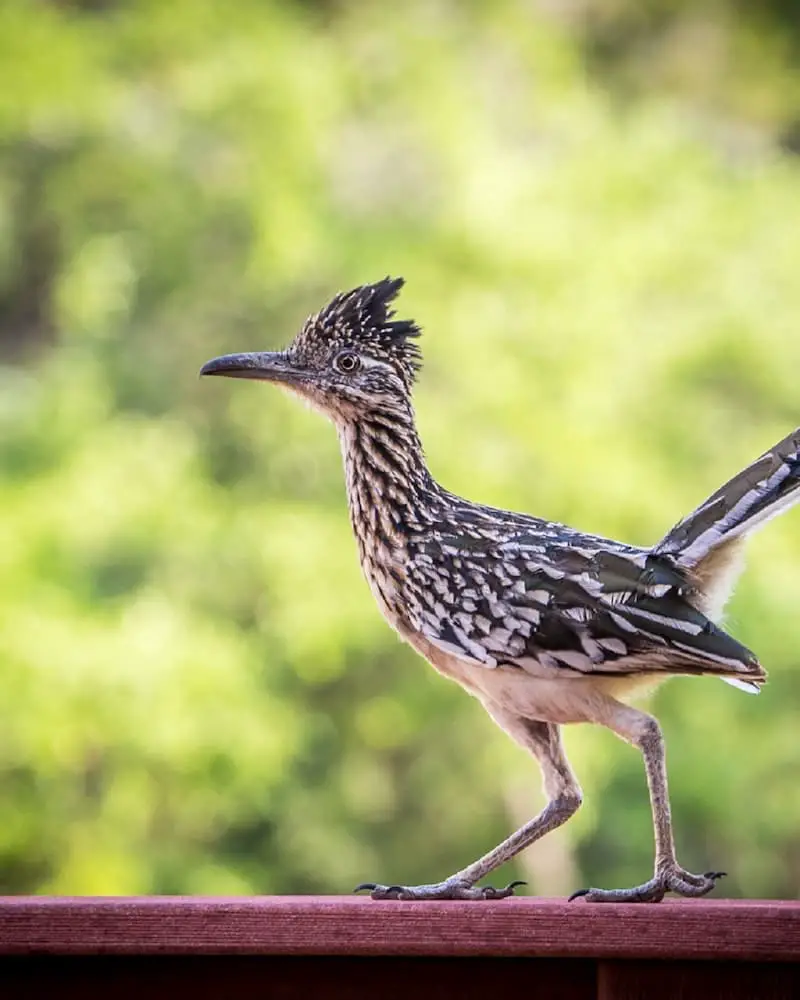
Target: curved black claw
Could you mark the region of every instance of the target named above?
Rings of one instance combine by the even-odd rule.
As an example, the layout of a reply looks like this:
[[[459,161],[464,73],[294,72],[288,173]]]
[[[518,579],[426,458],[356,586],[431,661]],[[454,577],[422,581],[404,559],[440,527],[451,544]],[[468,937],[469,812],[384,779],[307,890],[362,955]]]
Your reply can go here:
[[[585,888],[584,889],[576,890],[569,896],[567,901],[571,902],[577,898],[585,896],[589,894],[590,890],[591,889]]]
[[[367,891],[365,890],[373,891],[378,888],[378,883],[365,883],[360,884],[353,889],[353,893],[356,894],[362,891]]]
[[[727,876],[727,872],[720,871],[714,872],[715,871],[704,872],[704,877],[711,879],[714,881]]]
[[[496,888],[492,886],[483,887],[483,898],[488,900],[495,899],[502,899],[514,895],[514,891],[517,887],[527,885],[524,880],[514,880],[501,889]]]

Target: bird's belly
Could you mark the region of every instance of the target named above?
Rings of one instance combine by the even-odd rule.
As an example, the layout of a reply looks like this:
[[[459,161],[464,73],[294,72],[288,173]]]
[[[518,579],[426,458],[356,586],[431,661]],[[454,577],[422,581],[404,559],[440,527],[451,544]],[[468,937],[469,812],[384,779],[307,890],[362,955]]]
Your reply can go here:
[[[503,712],[529,719],[562,724],[584,722],[602,722],[605,717],[611,718],[619,701],[627,701],[641,696],[668,677],[662,674],[640,673],[616,675],[577,676],[565,673],[563,677],[539,677],[513,666],[487,667],[461,659],[439,649],[419,635],[404,635],[406,639],[441,673],[458,683],[482,702],[490,711],[493,705]]]

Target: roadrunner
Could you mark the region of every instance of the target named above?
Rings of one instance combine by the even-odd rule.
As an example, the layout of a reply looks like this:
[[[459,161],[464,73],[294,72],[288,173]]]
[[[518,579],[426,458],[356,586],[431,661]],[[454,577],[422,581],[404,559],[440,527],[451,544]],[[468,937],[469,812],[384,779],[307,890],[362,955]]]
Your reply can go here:
[[[800,500],[800,428],[719,489],[652,548],[634,547],[531,516],[479,505],[448,492],[428,472],[415,423],[411,392],[421,363],[416,323],[395,318],[392,303],[404,281],[387,279],[338,295],[306,323],[285,352],[230,354],[207,362],[200,374],[266,380],[293,392],[334,421],[343,453],[349,510],[363,571],[385,619],[434,667],[478,698],[495,722],[539,760],[548,803],[540,813],[483,857],[441,882],[418,886],[363,884],[375,899],[496,899],[511,895],[518,882],[499,889],[476,884],[486,875],[575,814],[583,796],[563,750],[560,726],[582,722],[602,724],[642,751],[650,795],[655,833],[655,875],[642,885],[625,889],[586,889],[573,894],[594,902],[659,902],[668,890],[683,896],[704,896],[724,872],[693,874],[678,865],[673,839],[662,733],[656,719],[628,703],[637,690],[674,675],[712,675],[756,693],[767,676],[754,655],[716,624],[741,568],[741,543],[751,530]]]

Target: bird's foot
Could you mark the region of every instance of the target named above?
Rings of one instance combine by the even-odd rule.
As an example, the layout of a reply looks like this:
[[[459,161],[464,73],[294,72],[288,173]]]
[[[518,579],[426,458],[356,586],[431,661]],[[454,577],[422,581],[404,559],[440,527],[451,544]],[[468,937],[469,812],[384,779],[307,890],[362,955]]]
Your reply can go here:
[[[475,886],[454,877],[439,883],[416,886],[384,885],[372,883],[362,883],[353,891],[357,893],[368,889],[372,899],[381,900],[497,900],[513,895],[515,887],[527,884],[522,881],[513,881],[503,888],[488,886],[483,887]]]
[[[627,889],[609,890],[593,888],[578,890],[569,897],[570,901],[581,896],[589,902],[660,902],[668,891],[686,897],[697,897],[705,895],[713,889],[717,880],[725,876],[724,872],[708,872],[702,875],[693,874],[674,864],[658,869],[654,877],[642,885]]]

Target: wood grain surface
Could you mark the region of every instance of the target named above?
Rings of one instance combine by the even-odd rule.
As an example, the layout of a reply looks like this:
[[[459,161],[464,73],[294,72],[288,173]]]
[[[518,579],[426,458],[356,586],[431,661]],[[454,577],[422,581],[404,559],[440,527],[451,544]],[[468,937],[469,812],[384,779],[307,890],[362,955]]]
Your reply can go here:
[[[655,905],[591,904],[519,897],[495,902],[378,902],[359,897],[188,898],[184,897],[0,897],[0,955],[178,955],[461,956],[517,956],[521,957],[768,961],[800,962],[800,901],[675,900]]]

